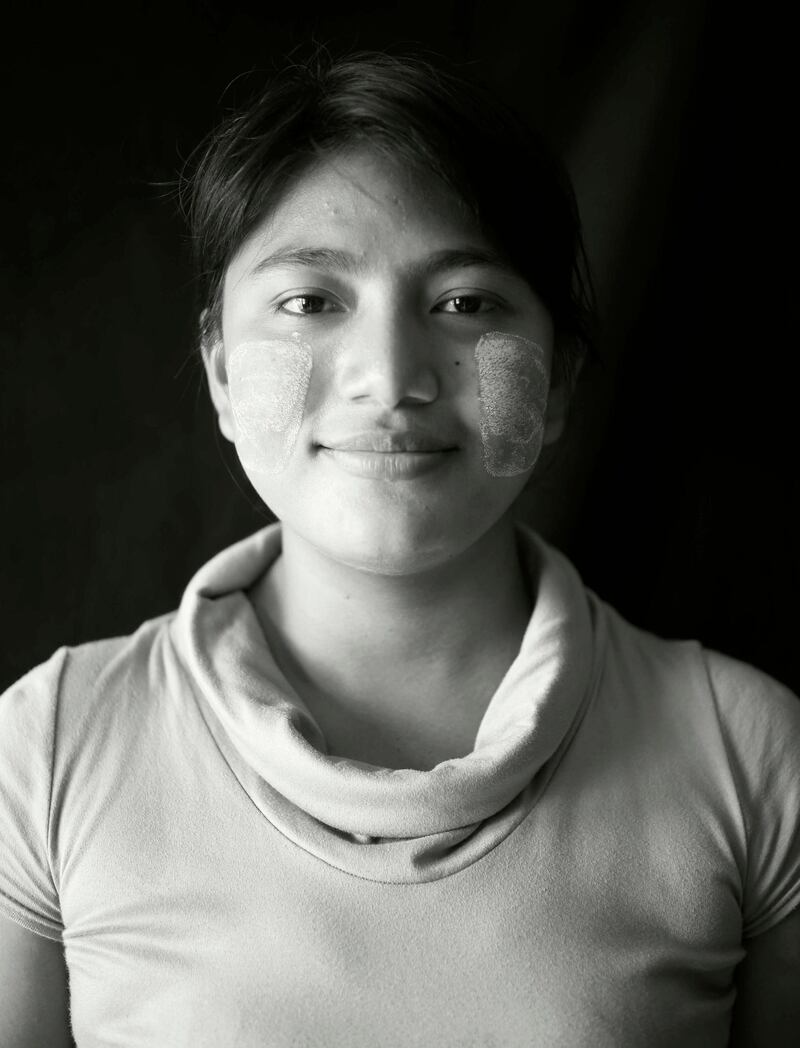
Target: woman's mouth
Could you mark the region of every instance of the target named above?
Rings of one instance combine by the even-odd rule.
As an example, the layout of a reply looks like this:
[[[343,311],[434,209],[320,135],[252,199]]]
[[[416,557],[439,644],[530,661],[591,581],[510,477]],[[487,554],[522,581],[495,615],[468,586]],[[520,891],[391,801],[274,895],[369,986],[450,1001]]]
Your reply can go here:
[[[320,452],[346,472],[367,478],[395,480],[413,479],[438,468],[450,460],[457,449],[434,435],[418,432],[371,431],[347,435],[328,440],[320,445]]]

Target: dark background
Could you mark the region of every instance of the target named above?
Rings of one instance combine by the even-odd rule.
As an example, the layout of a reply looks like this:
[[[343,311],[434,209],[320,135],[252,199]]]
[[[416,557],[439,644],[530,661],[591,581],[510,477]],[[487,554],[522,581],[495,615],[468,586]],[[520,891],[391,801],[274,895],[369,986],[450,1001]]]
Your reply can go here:
[[[774,328],[775,292],[757,287],[762,262],[748,235],[764,221],[766,199],[781,192],[780,177],[755,181],[758,153],[757,43],[732,40],[703,0],[528,3],[416,0],[380,7],[348,0],[331,7],[185,1],[59,8],[31,4],[8,23],[4,48],[0,349],[2,353],[2,687],[63,645],[121,633],[175,606],[189,577],[210,555],[267,521],[216,431],[193,344],[194,302],[186,236],[172,190],[182,163],[223,110],[256,83],[252,74],[313,40],[341,48],[420,44],[465,62],[544,129],[566,161],[576,184],[601,307],[600,364],[587,369],[575,402],[569,438],[521,505],[521,514],[572,556],[588,583],[638,625],[672,636],[691,636],[760,666],[799,691],[795,599],[798,576],[795,430],[791,406],[793,331]],[[748,102],[734,97],[744,77]]]

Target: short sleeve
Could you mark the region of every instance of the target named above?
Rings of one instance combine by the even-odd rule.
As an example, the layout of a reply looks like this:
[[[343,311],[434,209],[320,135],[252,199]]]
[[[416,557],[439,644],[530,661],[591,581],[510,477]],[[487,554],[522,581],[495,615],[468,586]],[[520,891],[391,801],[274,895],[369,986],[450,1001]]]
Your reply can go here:
[[[35,668],[0,696],[0,912],[25,927],[51,940],[61,941],[63,928],[57,891],[50,863],[50,814],[58,687],[67,651],[63,648],[47,662]]]
[[[800,699],[772,678],[750,666],[714,652],[706,652],[707,663],[745,828],[747,861],[743,906],[743,929],[745,938],[755,937],[778,923],[800,904]]]

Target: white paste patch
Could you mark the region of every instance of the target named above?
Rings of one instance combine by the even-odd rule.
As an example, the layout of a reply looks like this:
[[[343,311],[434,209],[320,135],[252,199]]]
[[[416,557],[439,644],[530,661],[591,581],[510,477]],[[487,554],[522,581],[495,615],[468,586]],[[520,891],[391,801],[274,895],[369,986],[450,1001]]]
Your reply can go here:
[[[542,449],[549,384],[549,371],[544,350],[536,343],[520,336],[498,332],[489,332],[480,337],[475,349],[478,377],[478,393],[484,466],[492,476],[511,477],[531,470]]]
[[[311,347],[293,340],[243,342],[234,348],[227,365],[230,402],[236,428],[236,449],[244,468],[257,473],[273,475],[282,472],[288,464],[301,426],[312,367]]]

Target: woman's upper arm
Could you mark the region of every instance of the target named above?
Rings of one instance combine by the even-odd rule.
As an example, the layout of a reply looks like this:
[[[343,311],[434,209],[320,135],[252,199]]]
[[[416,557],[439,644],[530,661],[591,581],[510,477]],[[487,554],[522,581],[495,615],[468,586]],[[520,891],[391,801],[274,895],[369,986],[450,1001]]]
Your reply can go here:
[[[0,916],[0,1045],[7,1048],[73,1048],[69,1019],[68,979],[62,944],[27,930],[4,916]]]
[[[778,924],[754,938],[745,941],[746,956],[737,969],[736,978],[737,992],[731,1030],[730,1048],[796,1048],[800,1035],[800,906]]]

